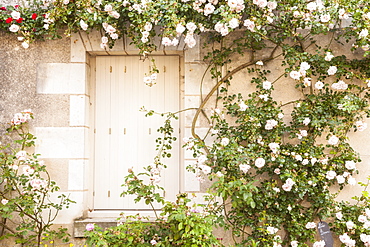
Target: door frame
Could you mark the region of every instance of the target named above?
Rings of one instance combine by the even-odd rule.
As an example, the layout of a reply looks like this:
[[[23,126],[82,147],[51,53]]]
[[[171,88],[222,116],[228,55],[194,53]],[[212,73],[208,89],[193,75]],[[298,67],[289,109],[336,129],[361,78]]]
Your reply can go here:
[[[89,108],[88,112],[89,132],[88,138],[89,142],[88,148],[89,158],[89,164],[85,173],[87,176],[88,190],[86,191],[85,198],[86,205],[85,205],[87,217],[118,217],[123,210],[94,210],[94,170],[95,164],[94,157],[95,139],[94,135],[95,123],[95,100],[96,78],[96,57],[101,55],[105,56],[109,55],[114,56],[135,56],[139,59],[144,58],[137,54],[130,54],[119,52],[109,54],[100,52],[95,52],[87,54],[88,59],[89,71],[87,80],[88,84],[90,100]],[[166,55],[160,52],[153,53],[152,56],[179,56],[179,89],[180,109],[184,109],[184,57],[182,52],[172,51],[174,52],[166,52]],[[184,132],[184,115],[182,112],[179,116],[179,120],[180,131],[178,140],[180,147],[179,162],[180,160],[179,169],[179,187],[180,191],[183,191],[184,185],[184,152],[181,146],[181,144]],[[139,211],[142,216],[154,217],[154,212],[140,209],[130,210],[124,211],[125,215],[136,215]]]

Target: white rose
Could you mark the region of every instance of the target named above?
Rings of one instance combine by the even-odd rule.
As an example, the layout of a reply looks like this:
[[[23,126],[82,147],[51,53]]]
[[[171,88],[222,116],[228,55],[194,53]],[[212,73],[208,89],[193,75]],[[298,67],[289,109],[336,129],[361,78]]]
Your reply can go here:
[[[334,56],[331,52],[327,52],[325,58],[324,57],[325,61],[331,61]]]
[[[256,30],[254,30],[255,28],[255,23],[252,21],[248,19],[244,21],[244,26],[248,28],[247,29],[253,32]]]
[[[326,246],[325,241],[321,240],[322,241],[316,241],[313,245],[313,247],[325,247]]]
[[[324,22],[328,22],[329,21],[331,17],[330,18],[330,14],[325,14],[320,16],[320,21],[326,23]]]
[[[244,110],[248,109],[248,105],[246,105],[244,101],[240,101],[238,105],[239,105],[241,111],[246,111]]]
[[[317,81],[315,84],[315,88],[319,90],[323,89],[324,85],[324,83],[320,81]]]
[[[309,222],[304,226],[308,229],[312,229],[316,227],[316,223],[314,222]]]
[[[266,229],[268,234],[274,234],[279,230],[277,228],[273,227],[269,227],[271,226],[267,227],[267,229]]]
[[[328,70],[327,71],[328,75],[334,75],[337,71],[337,67],[335,66],[330,66]]]
[[[222,138],[221,143],[222,146],[227,146],[229,143],[229,139],[227,138]]]
[[[176,29],[177,34],[182,34],[185,30],[186,28],[181,24],[177,24]]]
[[[163,37],[162,40],[162,45],[167,46],[171,46],[172,44],[172,43],[171,39],[167,37]]]
[[[310,65],[306,62],[302,62],[300,65],[300,70],[304,70],[305,71],[309,69],[310,69]]]
[[[354,177],[350,176],[349,176],[347,180],[348,184],[351,185],[356,185],[356,179]]]
[[[16,11],[12,11],[11,14],[12,18],[17,20],[18,19],[21,17],[20,13]]]
[[[369,33],[367,29],[362,29],[360,33],[359,32],[359,37],[362,38],[363,38],[367,37]]]
[[[113,10],[113,9],[112,5],[108,4],[106,6],[105,4],[104,10],[108,12]]]
[[[336,176],[336,177],[338,184],[341,184],[345,182],[345,178],[341,175],[340,175]]]
[[[264,159],[260,157],[261,158],[257,158],[255,161],[255,166],[259,168],[263,167],[265,164],[265,160]]]
[[[229,26],[233,29],[237,28],[239,25],[239,20],[235,18],[232,18],[229,22]]]
[[[310,122],[311,120],[309,118],[305,118],[303,121],[303,124],[307,126]]]
[[[298,241],[291,241],[290,243],[291,247],[297,247],[298,245]]]
[[[27,41],[23,41],[25,42],[22,42],[22,47],[26,49],[29,48],[29,43]]]
[[[265,90],[269,90],[271,88],[272,84],[270,81],[264,81],[263,83],[263,87]]]
[[[18,32],[19,28],[19,26],[14,24],[13,24],[9,27],[9,31],[14,32]]]
[[[197,27],[196,24],[192,23],[194,22],[190,22],[186,24],[186,27],[190,32],[194,32],[195,31]]]
[[[335,178],[337,174],[336,173],[335,171],[327,171],[326,176],[327,179],[331,180]]]
[[[292,79],[299,80],[301,76],[301,73],[297,71],[291,71],[290,74],[290,76]]]
[[[87,30],[88,26],[83,20],[80,20],[80,24],[81,28],[85,31]]]
[[[333,145],[337,145],[339,141],[339,138],[334,135],[330,137],[328,141],[328,144]]]
[[[108,43],[108,38],[104,36],[100,39],[103,41],[101,42],[105,44]]]
[[[356,163],[355,162],[351,160],[352,161],[345,161],[345,167],[349,170],[357,169],[356,168]]]

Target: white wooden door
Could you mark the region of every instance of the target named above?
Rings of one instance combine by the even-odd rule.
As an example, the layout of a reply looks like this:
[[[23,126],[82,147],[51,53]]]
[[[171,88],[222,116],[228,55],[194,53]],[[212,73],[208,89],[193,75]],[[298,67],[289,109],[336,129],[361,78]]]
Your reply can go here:
[[[123,190],[121,186],[124,182],[124,178],[128,173],[128,169],[132,168],[137,173],[143,171],[142,167],[152,163],[154,158],[157,153],[155,149],[156,145],[155,140],[159,135],[157,129],[163,125],[165,119],[157,115],[145,117],[145,113],[138,110],[142,107],[160,112],[179,111],[179,56],[159,56],[155,57],[157,67],[160,71],[156,84],[151,87],[144,84],[143,80],[144,74],[149,72],[149,60],[141,61],[138,56],[97,56],[96,61],[95,125],[95,140],[94,195],[94,210],[120,210],[147,209],[151,208],[143,203],[135,204],[132,196],[119,197]],[[172,158],[163,160],[169,165],[164,172],[160,183],[165,189],[166,200],[174,200],[179,190],[179,142],[175,142],[172,153]],[[179,121],[174,121],[175,136],[179,136]]]

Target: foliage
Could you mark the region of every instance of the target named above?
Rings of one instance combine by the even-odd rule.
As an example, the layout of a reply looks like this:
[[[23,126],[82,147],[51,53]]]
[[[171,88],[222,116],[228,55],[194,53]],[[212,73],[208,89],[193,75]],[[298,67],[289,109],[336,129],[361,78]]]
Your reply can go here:
[[[65,228],[53,229],[51,224],[61,210],[72,202],[66,195],[62,194],[58,196],[58,203],[51,200],[50,196],[59,189],[55,182],[51,180],[44,163],[39,159],[37,154],[30,154],[26,152],[34,145],[36,137],[29,132],[28,127],[28,121],[33,118],[33,114],[30,110],[26,110],[16,114],[12,120],[9,128],[7,128],[8,135],[3,137],[5,143],[0,144],[0,183],[1,187],[0,192],[1,239],[15,237],[17,243],[24,244],[28,246],[40,246],[42,241],[49,241],[55,239],[67,241],[69,235]],[[14,143],[7,143],[13,138]]]
[[[186,194],[180,194],[176,202],[167,202],[164,206],[160,217],[150,223],[150,219],[138,215],[134,216],[129,216],[118,219],[120,223],[117,227],[113,227],[102,229],[96,226],[92,227],[88,226],[86,231],[87,243],[92,246],[183,246],[220,246],[219,242],[212,234],[215,216],[205,211],[201,211],[196,208],[188,206],[190,199],[188,199]]]

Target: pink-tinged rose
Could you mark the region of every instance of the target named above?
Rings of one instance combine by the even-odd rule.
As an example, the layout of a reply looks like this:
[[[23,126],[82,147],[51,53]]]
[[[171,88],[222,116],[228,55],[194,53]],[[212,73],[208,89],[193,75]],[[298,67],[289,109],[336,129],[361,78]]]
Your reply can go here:
[[[172,44],[172,43],[171,39],[167,37],[163,37],[162,40],[162,45],[167,46],[171,46]]]
[[[17,155],[15,155],[18,160],[26,160],[27,153],[25,152],[27,151],[20,151],[15,154]]]
[[[337,219],[340,220],[342,220],[343,216],[342,212],[338,212],[335,214]]]
[[[94,230],[94,226],[95,227],[93,223],[90,223],[86,225],[86,230],[89,231],[90,231]]]
[[[251,167],[250,165],[246,164],[243,164],[239,165],[240,170],[244,173],[247,173]]]
[[[4,199],[1,200],[1,203],[4,205],[8,203],[9,201],[8,200],[4,198]]]
[[[9,31],[14,32],[18,32],[19,28],[19,26],[14,24],[13,24],[9,27]]]
[[[358,217],[358,221],[362,223],[365,223],[367,221],[367,217],[365,215],[361,215]]]
[[[349,230],[354,229],[352,228],[356,225],[351,221],[347,221],[346,224],[347,229]]]
[[[290,73],[290,77],[295,80],[299,80],[301,76],[301,73],[297,71],[291,71]]]
[[[244,26],[248,28],[247,29],[253,32],[256,30],[254,30],[255,28],[255,23],[252,21],[248,19],[244,21]],[[263,66],[263,63],[262,64]]]
[[[105,4],[104,10],[108,12],[113,10],[113,9],[112,5],[108,4],[106,6]]]
[[[19,19],[21,17],[20,12],[16,11],[12,11],[11,15],[13,19]]]

